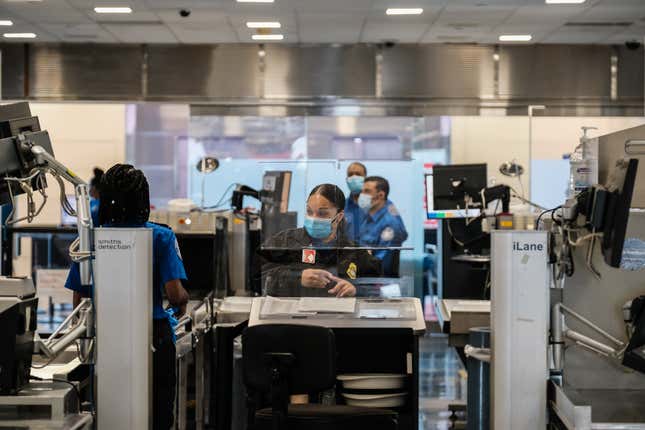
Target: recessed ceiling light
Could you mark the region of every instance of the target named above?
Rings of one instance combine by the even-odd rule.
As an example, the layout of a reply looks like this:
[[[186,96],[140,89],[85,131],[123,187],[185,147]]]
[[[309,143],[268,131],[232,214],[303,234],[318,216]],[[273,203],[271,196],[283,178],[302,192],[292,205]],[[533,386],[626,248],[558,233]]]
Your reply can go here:
[[[132,9],[131,7],[123,6],[117,6],[113,7],[95,7],[94,9],[95,13],[104,14],[127,14],[132,13]]]
[[[586,0],[545,0],[545,3],[548,4],[580,4],[585,3]]]
[[[20,39],[18,38],[31,39],[35,38],[38,36],[34,33],[4,33],[3,36],[5,38],[13,38]]]
[[[274,3],[274,0],[235,0],[239,3]]]
[[[14,23],[10,20],[0,20],[0,26],[12,26],[13,24]]]
[[[247,28],[281,28],[281,23],[279,22],[257,22],[251,21],[246,23]]]
[[[531,35],[500,35],[499,37],[499,41],[508,42],[527,42],[533,39]]]
[[[423,13],[423,9],[421,8],[389,8],[385,11],[387,15],[419,15]]]
[[[284,39],[284,35],[280,34],[254,34],[256,35],[252,35],[252,39],[255,40],[273,41],[282,40]]]

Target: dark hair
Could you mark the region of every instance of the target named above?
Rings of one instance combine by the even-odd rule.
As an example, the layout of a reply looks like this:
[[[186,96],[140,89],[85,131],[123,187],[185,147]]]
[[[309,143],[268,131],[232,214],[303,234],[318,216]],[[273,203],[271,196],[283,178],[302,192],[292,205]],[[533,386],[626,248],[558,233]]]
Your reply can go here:
[[[93,176],[90,182],[90,186],[95,189],[99,191],[100,191],[100,187],[101,181],[104,175],[104,171],[97,167],[93,169]]]
[[[127,164],[116,164],[104,174],[100,185],[101,193],[99,208],[99,221],[101,225],[108,224],[118,225],[123,224],[141,224],[148,221],[150,212],[149,187],[147,180],[143,172]]]
[[[308,199],[312,196],[318,194],[330,201],[339,212],[345,209],[345,196],[342,190],[338,186],[328,183],[324,183],[326,184],[321,184],[315,187],[314,188],[309,195]]]
[[[389,183],[385,178],[378,176],[370,176],[365,179],[365,182],[375,182],[377,191],[381,191],[385,193],[385,199],[387,199],[389,195],[390,190]]]
[[[367,174],[367,169],[365,165],[363,163],[359,162],[355,161],[357,162],[352,162],[348,167],[348,171],[351,166],[358,166],[363,169],[363,170],[366,176]]]

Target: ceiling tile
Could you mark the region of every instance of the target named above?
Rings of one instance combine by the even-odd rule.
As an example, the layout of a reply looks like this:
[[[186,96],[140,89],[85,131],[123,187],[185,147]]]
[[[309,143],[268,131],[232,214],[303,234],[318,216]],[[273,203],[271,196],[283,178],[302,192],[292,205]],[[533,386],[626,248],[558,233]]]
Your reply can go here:
[[[2,9],[10,15],[20,17],[30,22],[39,23],[89,23],[91,22],[85,13],[74,8],[69,5],[63,0],[52,0],[52,1],[32,3],[33,2],[19,3],[3,2]]]
[[[508,19],[505,23],[516,24],[555,23],[564,23],[581,15],[588,7],[576,5],[561,5],[550,7],[542,5],[540,6],[526,6],[518,8]]]
[[[364,27],[360,42],[376,42],[391,41],[403,43],[416,43],[421,38],[428,28],[428,23],[409,23],[403,26],[393,23],[388,20],[369,19]]]
[[[640,6],[605,5],[598,5],[590,8],[580,16],[577,20],[606,22],[611,21],[637,21],[645,18],[645,2],[644,0]]]
[[[42,24],[41,26],[51,33],[56,35],[61,41],[68,42],[81,42],[104,43],[113,43],[117,41],[113,36],[99,25],[95,24],[81,24],[77,25],[69,24]]]
[[[353,12],[360,11],[369,12],[372,8],[373,0],[300,0],[293,2],[298,11],[315,12],[337,13],[340,11]]]
[[[102,26],[113,35],[119,42],[128,43],[177,43],[178,41],[167,26],[159,24],[132,24],[122,23],[124,24],[109,23]]]
[[[178,24],[171,24],[170,28],[179,41],[186,44],[200,44],[223,43],[238,43],[239,41],[236,34],[232,30],[228,24],[218,25],[194,24]]]
[[[437,19],[437,23],[452,25],[496,25],[501,23],[515,12],[515,7],[497,7],[491,6],[485,7],[453,6],[452,3],[443,10]]]

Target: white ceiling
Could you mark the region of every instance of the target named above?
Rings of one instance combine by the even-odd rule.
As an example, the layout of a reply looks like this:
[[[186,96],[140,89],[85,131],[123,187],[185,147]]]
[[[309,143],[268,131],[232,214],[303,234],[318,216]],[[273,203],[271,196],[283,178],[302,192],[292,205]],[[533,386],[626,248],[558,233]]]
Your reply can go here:
[[[40,1],[18,0],[0,0],[0,19],[12,19],[15,26],[0,28],[0,32],[36,32],[40,41],[122,43],[251,43],[252,30],[246,28],[245,23],[250,20],[276,20],[282,23],[281,33],[285,35],[284,43],[372,43],[390,41],[405,43],[496,43],[500,34],[533,34],[533,43],[586,43],[611,44],[636,39],[642,42],[645,38],[645,0],[587,0],[583,5],[546,5],[543,0],[277,0],[272,4],[237,3],[233,0],[44,0]],[[130,5],[135,12],[128,15],[96,15],[92,9],[96,6],[115,6]],[[419,16],[385,16],[387,7],[423,7],[425,12]],[[570,23],[628,23],[624,26],[575,26]],[[179,9],[187,9],[192,12],[186,19],[179,16]]]

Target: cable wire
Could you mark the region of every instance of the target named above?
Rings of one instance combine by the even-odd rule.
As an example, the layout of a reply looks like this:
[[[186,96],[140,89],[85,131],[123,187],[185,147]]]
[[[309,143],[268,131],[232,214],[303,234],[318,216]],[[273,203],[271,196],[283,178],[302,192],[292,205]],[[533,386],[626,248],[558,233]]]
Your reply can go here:
[[[207,206],[193,209],[193,211],[197,211],[201,210],[204,211],[208,211],[212,209],[217,209],[221,207],[225,202],[224,201],[227,195],[231,190],[233,188],[239,185],[238,183],[231,183],[226,189],[223,193],[220,199],[215,204],[211,206]]]
[[[547,210],[546,208],[525,198],[516,190],[512,187],[509,186],[509,187],[513,193],[513,196],[517,198],[523,202],[541,210]]]
[[[452,231],[450,223],[450,222],[449,218],[447,221],[446,219],[447,229],[452,240],[458,245],[462,247],[466,246],[465,245],[464,242],[462,242],[455,237]]]
[[[30,379],[43,382],[53,382],[64,383],[69,385],[73,388],[76,393],[77,397],[77,412],[81,412],[81,394],[79,389],[77,385],[72,382],[63,379],[55,378],[48,379],[42,378],[35,376],[30,376]]]

